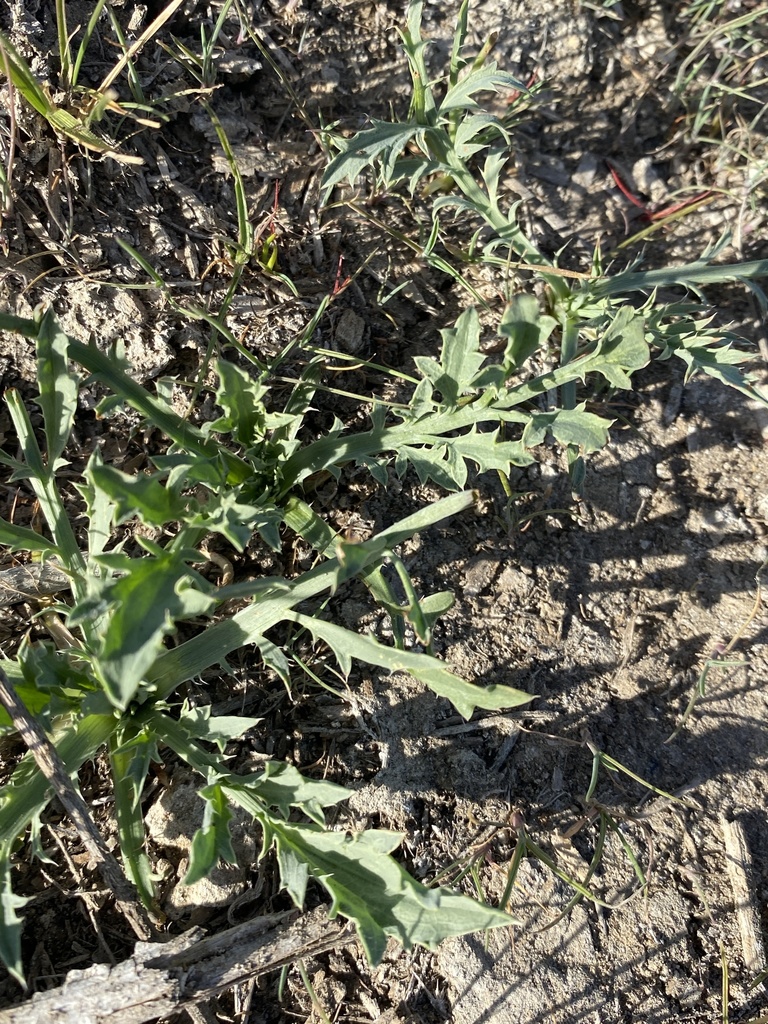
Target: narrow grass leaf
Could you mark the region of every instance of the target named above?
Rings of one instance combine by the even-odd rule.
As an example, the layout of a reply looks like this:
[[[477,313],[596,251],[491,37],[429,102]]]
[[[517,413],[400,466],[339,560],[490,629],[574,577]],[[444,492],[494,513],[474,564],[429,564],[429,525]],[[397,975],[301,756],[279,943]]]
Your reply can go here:
[[[52,102],[40,85],[26,62],[4,34],[0,34],[0,48],[4,53],[13,86],[38,113],[47,118],[53,107]]]
[[[734,264],[709,265],[703,261],[676,267],[669,267],[643,272],[624,272],[590,285],[590,289],[595,297],[619,295],[634,291],[645,291],[652,292],[655,288],[679,285],[692,288],[730,281],[744,282],[750,279],[768,277],[768,259]]]

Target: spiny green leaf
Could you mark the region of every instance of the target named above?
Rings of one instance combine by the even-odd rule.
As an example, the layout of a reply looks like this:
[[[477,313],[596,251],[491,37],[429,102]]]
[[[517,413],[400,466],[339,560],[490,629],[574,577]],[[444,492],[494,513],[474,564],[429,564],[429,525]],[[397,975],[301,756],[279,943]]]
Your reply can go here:
[[[443,396],[444,404],[455,407],[460,397],[468,391],[477,372],[485,360],[485,356],[479,351],[480,325],[477,310],[473,307],[469,307],[461,314],[453,328],[442,329],[441,333],[443,344],[441,355],[443,374],[435,383]]]
[[[442,394],[442,404],[450,409],[456,407],[460,398],[469,388],[485,358],[479,351],[480,326],[476,310],[471,306],[457,320],[455,327],[442,330],[443,343],[440,363],[429,357],[416,357],[415,362],[420,372]]]
[[[104,464],[99,460],[91,459],[87,471],[87,476],[94,487],[102,491],[115,506],[116,519],[119,523],[138,513],[143,523],[163,527],[175,520],[184,518],[187,502],[162,483],[157,476],[144,474],[130,475]]]
[[[514,296],[505,309],[498,332],[501,337],[509,339],[503,358],[503,364],[508,373],[521,368],[534,352],[546,342],[557,324],[553,317],[541,315],[536,297],[528,294],[519,294]]]
[[[439,113],[443,114],[449,111],[464,109],[477,109],[478,105],[472,97],[476,92],[497,92],[502,89],[506,89],[523,93],[527,91],[524,85],[508,73],[498,70],[495,62],[491,61],[472,70],[453,86],[449,88],[443,100],[439,106]]]
[[[332,897],[331,917],[340,914],[354,922],[370,963],[377,966],[384,954],[388,936],[393,936],[407,949],[416,944],[433,948],[447,937],[510,925],[515,920],[500,911],[443,888],[428,889],[410,876],[390,855],[403,838],[399,833],[372,830],[352,835],[323,831],[315,826],[270,821],[270,836],[277,849],[283,883],[298,904],[303,900],[307,874],[315,876]]]
[[[254,379],[241,368],[226,360],[218,360],[216,367],[220,382],[215,401],[225,410],[225,415],[211,424],[209,429],[221,433],[231,433],[235,440],[249,448],[264,436],[266,413],[264,399],[269,390],[259,381]]]
[[[466,160],[482,149],[487,147],[489,138],[495,135],[502,135],[509,142],[508,134],[499,120],[494,115],[483,112],[462,119],[456,131],[454,144],[461,159]],[[471,142],[482,134],[482,138],[478,143]]]
[[[158,658],[150,673],[147,682],[156,688],[157,699],[165,699],[184,681],[195,676],[211,665],[218,664],[236,649],[255,642],[284,618],[291,608],[330,589],[340,572],[338,561],[333,559],[307,572],[291,583],[278,579],[256,601],[232,617],[216,622],[199,635],[171,650],[164,651]],[[359,546],[368,553],[367,565],[373,566],[392,549],[414,534],[470,507],[475,499],[473,492],[461,492],[439,500],[400,521]]]
[[[88,522],[88,540],[87,551],[90,559],[102,553],[111,540],[115,514],[115,504],[103,490],[95,486],[88,467],[84,483],[75,485],[78,491],[84,499],[86,507],[85,511]],[[102,465],[103,461],[99,449],[95,449],[89,461],[89,465]]]
[[[324,174],[321,187],[328,192],[336,184],[346,178],[351,184],[359,174],[374,163],[377,158],[382,158],[385,177],[390,178],[397,157],[412,138],[422,130],[417,123],[394,123],[372,120],[373,127],[358,133],[351,139],[338,142],[342,149],[328,166]]]
[[[221,785],[213,784],[199,790],[198,795],[206,801],[202,827],[195,834],[190,849],[188,870],[183,880],[183,885],[190,886],[207,876],[221,859],[233,865],[238,862],[232,844],[229,823],[233,816],[228,804],[227,797]]]
[[[543,443],[548,432],[563,445],[576,445],[582,454],[588,454],[601,449],[608,443],[608,431],[613,421],[608,420],[586,411],[584,403],[571,410],[561,409],[548,412],[532,412],[530,420],[523,431],[522,444],[529,448],[533,448]]]
[[[221,534],[239,551],[243,551],[253,534],[254,530],[258,530],[274,550],[281,550],[278,530],[282,520],[282,513],[273,502],[265,501],[263,505],[254,505],[243,501],[241,497],[242,489],[226,488],[215,494],[209,494],[208,499],[194,516],[185,517],[190,526],[201,526],[208,531]]]
[[[191,707],[185,702],[181,710],[180,719],[191,736],[208,742],[215,743],[223,755],[227,743],[242,736],[245,732],[255,727],[262,719],[242,716],[227,716],[221,715],[211,716],[211,705],[202,705]]]
[[[334,783],[305,777],[293,766],[283,762],[270,761],[265,764],[264,772],[241,779],[230,775],[226,781],[226,789],[231,798],[251,813],[258,814],[265,807],[276,807],[284,818],[288,818],[292,808],[299,809],[321,827],[325,822],[323,810],[348,798],[352,791]]]
[[[591,351],[573,364],[580,372],[582,381],[588,372],[599,372],[614,387],[628,389],[632,387],[631,373],[647,365],[650,360],[650,350],[645,338],[644,319],[631,306],[623,306],[616,313],[607,329]]]
[[[474,426],[469,433],[445,440],[447,446],[463,459],[468,459],[474,462],[481,473],[493,470],[508,473],[510,465],[523,466],[530,464],[531,458],[526,449],[526,445],[521,441],[498,441],[499,429],[481,433]]]
[[[422,39],[421,30],[423,3],[411,0],[408,7],[406,26],[401,33],[412,79],[413,89],[409,114],[409,118],[414,118],[419,125],[433,124],[435,120],[435,101],[424,56],[427,41]]]
[[[265,666],[275,672],[287,689],[290,690],[291,681],[290,676],[290,663],[282,650],[266,637],[261,637],[256,640],[256,644]]]
[[[682,343],[672,348],[673,353],[686,364],[686,382],[697,372],[701,372],[740,392],[753,400],[759,401],[763,405],[768,404],[768,394],[753,382],[755,378],[753,374],[740,370],[738,366],[750,358],[750,354],[732,348],[730,344],[721,345],[713,344],[709,345],[697,344],[695,339],[685,339]]]
[[[519,706],[530,701],[532,696],[521,691],[499,684],[482,687],[474,685],[450,672],[442,662],[428,655],[398,650],[384,646],[370,636],[362,636],[334,624],[293,612],[290,617],[330,646],[341,663],[351,657],[393,672],[406,672],[425,684],[439,696],[448,698],[464,718],[470,718],[476,707],[494,710]]]
[[[448,447],[442,438],[432,446],[415,447],[405,444],[399,446],[395,462],[395,469],[399,476],[403,476],[409,463],[414,468],[422,484],[431,480],[447,490],[457,490],[464,486],[467,476],[466,466],[462,462],[452,464],[448,455]]]
[[[135,694],[163,647],[163,638],[174,630],[176,621],[205,614],[215,606],[215,599],[197,589],[187,566],[177,560],[172,553],[162,552],[156,556],[133,559],[130,571],[123,576],[103,583],[94,590],[94,602],[112,608],[93,664],[115,706],[124,710]]]

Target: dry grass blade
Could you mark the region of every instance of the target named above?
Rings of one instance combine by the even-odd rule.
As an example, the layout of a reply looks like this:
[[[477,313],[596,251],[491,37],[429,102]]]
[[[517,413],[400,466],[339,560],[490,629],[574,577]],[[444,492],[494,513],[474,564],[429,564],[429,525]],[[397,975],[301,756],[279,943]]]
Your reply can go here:
[[[101,93],[106,93],[129,62],[175,13],[185,0],[171,0],[167,7],[155,18],[139,37],[135,40],[105,77],[97,90]]]

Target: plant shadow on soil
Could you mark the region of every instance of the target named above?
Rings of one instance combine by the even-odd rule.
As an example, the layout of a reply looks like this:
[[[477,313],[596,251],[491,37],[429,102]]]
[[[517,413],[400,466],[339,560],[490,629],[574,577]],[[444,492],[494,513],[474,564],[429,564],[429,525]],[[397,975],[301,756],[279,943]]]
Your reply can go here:
[[[575,941],[571,929],[590,928],[590,950],[578,949],[558,968],[548,944],[522,927],[512,951],[495,946],[482,956],[482,940],[452,940],[443,961],[456,1021],[579,1020],[603,1006],[610,1021],[688,1019],[719,1020],[720,940],[724,941],[740,1005],[759,1009],[759,994],[750,998],[721,832],[721,817],[741,821],[755,866],[753,898],[759,908],[768,893],[768,877],[759,854],[768,842],[765,727],[768,624],[754,596],[763,558],[767,473],[758,410],[711,382],[697,382],[680,395],[677,371],[660,384],[654,367],[647,370],[633,429],[624,429],[592,463],[579,523],[560,516],[533,519],[527,533],[512,533],[503,525],[504,496],[487,479],[480,483],[487,511],[434,529],[408,552],[407,564],[426,594],[446,587],[457,593],[457,606],[436,628],[436,648],[458,672],[481,686],[501,683],[537,694],[531,705],[463,725],[445,704],[403,680],[379,680],[370,716],[371,733],[380,743],[382,768],[350,801],[354,821],[397,828],[419,837],[435,831],[439,840],[408,840],[410,862],[430,875],[475,849],[479,820],[507,826],[511,809],[520,811],[534,839],[557,858],[564,834],[582,858],[574,876],[584,877],[595,848],[594,812],[605,811],[630,831],[648,871],[649,890],[618,909],[602,911],[586,903],[552,931],[564,948]],[[602,771],[592,802],[584,802],[594,762],[586,739],[657,789],[679,794],[683,803],[665,800],[625,775]],[[593,885],[610,900],[625,892],[633,870],[613,854],[597,871]],[[743,628],[743,636],[724,660],[738,664],[709,670],[706,689],[680,733],[673,737],[703,669]],[[512,995],[524,972],[546,991],[549,968],[569,975],[537,1006]],[[539,507],[562,508],[569,498],[560,483],[545,492],[540,475],[522,472],[514,488],[538,490]],[[580,981],[569,958],[596,965]],[[480,1003],[469,992],[476,976],[487,983]],[[694,966],[700,977],[695,992],[682,989]],[[625,997],[632,988],[648,992],[647,1001]],[[660,412],[671,405],[677,410],[664,425]],[[561,893],[550,920],[568,899]],[[449,950],[463,942],[455,963]],[[701,876],[704,896],[690,879]],[[467,549],[481,553],[467,561]]]

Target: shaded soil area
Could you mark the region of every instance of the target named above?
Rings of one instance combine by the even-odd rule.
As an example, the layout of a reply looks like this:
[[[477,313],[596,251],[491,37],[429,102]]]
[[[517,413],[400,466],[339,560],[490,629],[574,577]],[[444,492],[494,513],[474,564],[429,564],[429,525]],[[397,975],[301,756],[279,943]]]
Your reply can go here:
[[[509,479],[514,501],[490,473],[471,482],[481,495],[475,509],[406,543],[400,554],[422,594],[451,589],[457,602],[436,626],[436,653],[469,681],[512,685],[536,695],[528,708],[465,720],[411,679],[354,668],[344,699],[299,679],[291,698],[250,650],[242,651],[230,677],[196,680],[189,693],[264,719],[232,763],[245,772],[275,756],[356,790],[335,825],[401,830],[403,862],[420,880],[452,883],[493,903],[506,898],[518,924],[488,935],[449,940],[437,951],[391,949],[374,971],[354,944],[305,961],[314,996],[295,969],[280,990],[274,976],[220,998],[209,1019],[268,1023],[295,1019],[473,1024],[722,1021],[723,975],[729,977],[731,1021],[768,1013],[764,971],[768,910],[768,689],[768,621],[759,595],[768,553],[768,417],[764,409],[706,378],[684,383],[682,365],[659,361],[638,375],[636,392],[599,396],[595,407],[616,420],[610,445],[589,463],[584,497],[573,499],[557,447]],[[116,150],[141,158],[141,165],[92,157],[56,140],[43,120],[15,104],[13,202],[3,222],[0,297],[4,310],[28,317],[38,303],[51,304],[68,333],[101,346],[122,345],[138,379],[184,401],[179,381],[201,379],[203,397],[190,415],[198,424],[215,418],[206,361],[220,340],[205,319],[231,300],[226,324],[236,342],[266,362],[304,330],[325,294],[335,295],[312,340],[331,353],[324,383],[340,392],[368,394],[393,386],[381,366],[409,372],[415,355],[434,355],[467,296],[401,241],[428,228],[427,207],[357,187],[321,203],[322,127],[337,123],[346,134],[407,109],[409,80],[398,42],[404,8],[396,2],[257,2],[244,13],[259,45],[243,33],[233,7],[216,48],[217,86],[205,97],[181,64],[179,45],[200,49],[199,24],[211,29],[220,8],[188,2],[136,60],[142,88],[163,118],[155,131],[113,115]],[[688,5],[479,0],[472,7],[470,38],[479,46],[495,31],[498,64],[539,89],[515,130],[505,187],[535,243],[571,270],[587,272],[596,244],[617,269],[643,254],[645,268],[695,260],[730,232],[722,259],[766,259],[765,121],[756,116],[768,99],[768,11],[750,26],[735,86],[752,99],[706,90],[732,36],[705,33]],[[59,986],[68,970],[126,958],[133,945],[69,824],[53,807],[42,830],[52,864],[18,858],[16,889],[30,900],[24,912],[25,965],[33,991]],[[190,837],[203,819],[194,781],[169,759],[144,795],[148,829],[170,933],[199,924],[210,930],[290,906],[270,857],[257,864],[259,837],[245,820],[234,829],[242,868],[222,869],[190,891],[183,886]],[[410,476],[383,489],[350,470],[312,492],[314,507],[339,530],[364,538],[441,495]],[[139,472],[153,448],[128,416],[96,420],[96,387],[82,392],[75,469],[99,443],[112,465]],[[54,78],[56,41],[53,0],[6,6],[1,26],[41,79]],[[238,228],[233,180],[211,120],[211,109],[226,133],[245,182],[250,218],[263,248],[229,297]],[[707,293],[717,323],[734,325],[752,344],[763,374],[768,340],[759,302],[743,288],[725,286]],[[333,596],[335,620],[388,640],[392,624],[354,582]],[[25,339],[1,334],[2,386],[35,395],[34,349]],[[44,637],[35,602],[19,601],[0,623],[0,649],[13,654],[23,636]],[[449,51],[457,5],[427,4],[424,31],[439,40],[429,53],[437,73]],[[255,548],[233,562],[238,573],[286,574],[310,552],[269,553]],[[113,836],[104,764],[95,763],[79,779],[105,833]],[[100,22],[82,71],[94,85],[115,63],[112,32]],[[496,315],[509,285],[501,271],[478,267],[467,275]],[[362,418],[359,403],[330,393],[316,413],[318,434],[336,417],[349,426]],[[6,483],[0,513],[25,526],[35,518],[31,491]],[[703,192],[707,202],[664,229],[646,216]],[[158,11],[127,1],[115,15],[128,33],[139,33]],[[748,18],[760,5],[740,0],[716,7],[720,23]],[[20,987],[2,978],[0,1005],[22,1002]],[[92,5],[71,5],[70,28],[86,22]],[[509,871],[521,842],[529,845],[510,889]],[[606,157],[644,211],[621,193]],[[530,276],[517,269],[515,287],[530,288]],[[457,220],[451,230],[466,244],[467,227]],[[359,360],[335,365],[332,352]]]

